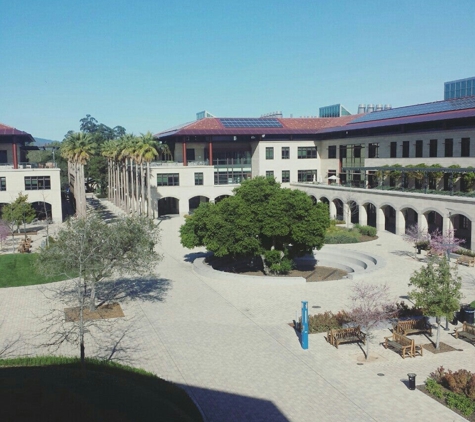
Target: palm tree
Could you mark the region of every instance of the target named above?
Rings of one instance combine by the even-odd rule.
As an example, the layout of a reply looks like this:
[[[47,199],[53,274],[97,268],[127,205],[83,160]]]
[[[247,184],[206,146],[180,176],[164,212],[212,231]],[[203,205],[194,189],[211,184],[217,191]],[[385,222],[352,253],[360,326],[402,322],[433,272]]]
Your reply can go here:
[[[117,181],[115,175],[117,163],[118,141],[116,140],[110,140],[103,142],[101,154],[107,158],[108,166],[108,199],[117,205],[118,186],[116,182]]]
[[[128,214],[131,210],[131,203],[130,190],[129,173],[128,169],[129,165],[129,159],[132,160],[133,146],[135,142],[135,136],[132,134],[127,134],[118,139],[120,140],[119,148],[120,152],[118,157],[122,164],[122,178],[124,189],[123,188],[124,196],[124,209]],[[133,177],[132,179],[132,185],[133,183]]]
[[[150,174],[150,163],[153,159],[159,155],[157,148],[158,147],[157,143],[150,132],[145,133],[147,134],[141,134],[141,142],[140,155],[141,159],[140,164],[141,164],[142,184],[142,198],[145,198],[144,192],[145,188],[144,184],[147,184],[147,216],[150,217],[151,215],[151,197]],[[147,171],[145,177],[143,171],[143,162],[147,162]],[[144,207],[146,202],[142,199],[143,204],[141,205]]]
[[[96,146],[90,134],[79,132],[78,133],[72,132],[67,135],[61,146],[61,155],[68,160],[68,170],[73,169],[74,173],[74,194],[76,201],[76,209],[78,217],[85,217],[86,213],[86,198],[85,191],[84,166],[95,152]]]

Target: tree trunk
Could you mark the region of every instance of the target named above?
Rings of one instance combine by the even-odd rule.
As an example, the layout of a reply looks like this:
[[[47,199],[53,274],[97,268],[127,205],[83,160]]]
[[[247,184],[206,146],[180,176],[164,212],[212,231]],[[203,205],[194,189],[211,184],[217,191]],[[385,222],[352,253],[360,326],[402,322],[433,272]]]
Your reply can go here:
[[[138,172],[139,168],[137,160],[135,163],[135,180],[136,200],[136,214],[142,214],[141,209],[141,203],[139,200],[139,170]]]
[[[95,282],[93,280],[91,283],[90,303],[89,310],[92,312],[96,310],[95,300],[96,296]]]
[[[436,317],[437,328],[436,343],[436,350],[439,350],[440,342],[440,317]]]
[[[366,332],[366,345],[365,343],[366,349],[365,356],[365,360],[368,360],[369,357],[370,337],[368,334],[368,332]]]
[[[261,254],[260,256],[262,261],[264,274],[266,275],[266,276],[270,274],[270,268],[268,267],[266,263],[264,254]]]
[[[147,162],[147,173],[145,176],[145,181],[147,184],[147,216],[150,217],[154,215],[152,215],[151,204],[151,195],[150,176],[150,162]]]

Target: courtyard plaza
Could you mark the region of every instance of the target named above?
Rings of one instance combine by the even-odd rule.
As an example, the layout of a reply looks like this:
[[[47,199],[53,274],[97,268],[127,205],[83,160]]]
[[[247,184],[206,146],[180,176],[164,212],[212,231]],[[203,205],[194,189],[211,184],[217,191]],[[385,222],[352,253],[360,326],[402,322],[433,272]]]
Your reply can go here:
[[[419,391],[408,390],[407,373],[417,373],[416,384],[422,384],[428,375],[440,366],[453,370],[464,368],[475,373],[475,347],[451,336],[454,326],[449,325],[451,331],[441,331],[441,341],[460,350],[437,354],[425,351],[423,357],[403,359],[393,351],[384,349],[380,344],[391,332],[387,329],[377,330],[370,346],[370,360],[366,362],[358,344],[344,344],[337,349],[326,342],[324,333],[309,335],[309,350],[302,349],[295,331],[288,324],[295,319],[302,300],[308,300],[310,314],[348,309],[352,285],[363,280],[372,283],[387,283],[396,302],[407,296],[409,279],[413,271],[422,268],[423,260],[414,260],[414,249],[399,236],[386,232],[379,232],[377,241],[345,245],[339,247],[378,256],[385,263],[377,270],[355,280],[347,279],[291,286],[281,285],[261,285],[248,281],[208,278],[194,272],[192,260],[204,254],[204,249],[187,250],[180,245],[178,229],[185,222],[183,217],[174,216],[160,221],[161,243],[157,248],[164,258],[157,266],[156,285],[162,290],[155,293],[155,300],[138,294],[120,302],[126,318],[117,319],[111,334],[127,333],[118,346],[114,358],[149,371],[184,388],[200,408],[206,421],[296,421],[460,421],[464,419]],[[37,286],[0,289],[1,318],[0,343],[17,335],[22,336],[14,351],[14,355],[45,354],[47,350],[39,346],[45,337],[41,317],[53,306],[61,310],[61,304],[52,304],[46,293]],[[475,269],[459,266],[459,272],[463,280],[463,291],[467,302],[475,299]],[[106,339],[96,344],[87,336],[86,355],[109,356]],[[79,355],[76,347],[64,345],[55,353],[69,355]],[[120,214],[121,210],[103,199],[102,203],[113,213]],[[415,335],[416,344],[429,344],[429,339],[422,335]]]

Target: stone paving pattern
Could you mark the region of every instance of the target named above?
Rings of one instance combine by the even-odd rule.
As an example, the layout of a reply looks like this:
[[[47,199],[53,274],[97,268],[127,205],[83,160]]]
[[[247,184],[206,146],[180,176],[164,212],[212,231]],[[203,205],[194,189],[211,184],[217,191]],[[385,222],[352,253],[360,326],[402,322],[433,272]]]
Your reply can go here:
[[[310,335],[308,350],[302,350],[294,330],[287,325],[296,317],[301,300],[308,300],[310,313],[342,310],[349,304],[348,296],[352,285],[363,280],[376,283],[387,282],[396,301],[407,294],[410,274],[424,264],[414,259],[412,248],[399,237],[384,231],[376,241],[340,246],[348,249],[377,255],[385,260],[385,266],[357,280],[345,280],[311,283],[301,286],[272,286],[207,278],[194,272],[191,261],[201,250],[186,251],[179,243],[178,230],[184,219],[177,216],[161,221],[162,241],[158,249],[164,258],[157,266],[157,283],[151,283],[157,294],[141,298],[130,298],[121,302],[126,318],[117,320],[107,338],[96,345],[87,337],[85,354],[107,356],[109,342],[128,330],[115,357],[183,386],[198,405],[208,422],[243,421],[385,421],[458,421],[464,419],[420,392],[409,390],[406,385],[407,373],[417,373],[417,383],[422,384],[428,375],[439,366],[454,370],[462,368],[475,371],[475,347],[454,338],[443,330],[441,341],[463,350],[437,354],[424,351],[424,357],[405,359],[379,345],[390,330],[378,330],[370,348],[371,361],[365,362],[362,350],[355,344],[342,345],[338,350],[327,343],[324,334]],[[47,299],[48,293],[37,286],[0,289],[0,345],[17,336],[22,336],[14,351],[14,355],[43,354],[48,351],[40,346],[45,340],[40,316],[52,308],[62,309],[62,305]],[[464,282],[464,291],[467,301],[475,300],[475,268],[460,267],[459,272]],[[56,352],[67,355],[78,355],[75,346],[64,345]],[[422,335],[414,337],[417,343],[429,343],[428,339]],[[107,201],[101,201],[116,213],[122,212]]]

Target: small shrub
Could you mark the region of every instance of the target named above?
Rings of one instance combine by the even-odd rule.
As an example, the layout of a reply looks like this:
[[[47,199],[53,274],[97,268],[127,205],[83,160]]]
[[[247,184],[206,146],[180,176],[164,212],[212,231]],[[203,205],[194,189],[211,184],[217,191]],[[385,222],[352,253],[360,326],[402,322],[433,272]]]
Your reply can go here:
[[[466,416],[470,416],[475,410],[475,402],[468,398],[460,394],[454,393],[449,391],[446,395],[446,402],[448,407],[452,409],[455,408],[459,410]]]
[[[439,384],[442,384],[443,380],[443,379],[445,376],[446,372],[443,366],[440,366],[440,367],[430,374],[430,378],[434,380]]]
[[[274,249],[275,250],[266,251],[264,255],[265,257],[266,265],[270,268],[271,273],[276,274],[286,274],[290,272],[293,268],[293,261],[285,256],[282,256],[282,252]]]
[[[357,228],[359,232],[363,235],[371,237],[375,237],[377,233],[377,231],[375,227],[364,225],[366,226],[361,226],[359,224]]]
[[[444,394],[443,388],[442,387],[436,380],[432,378],[428,378],[425,383],[426,388],[428,392],[438,398],[443,398]]]
[[[471,399],[475,399],[475,374],[472,374],[471,372],[464,369],[460,369],[460,370],[453,372],[449,370],[448,371],[443,378],[443,383],[452,393],[462,394],[467,397]]]
[[[422,309],[414,307],[413,305],[410,309],[409,307],[404,301],[400,301],[402,302],[396,303],[397,315],[398,318],[417,316],[423,316],[423,312]]]
[[[331,329],[336,329],[341,328],[344,324],[349,322],[349,318],[345,311],[339,311],[336,315],[329,311],[323,313],[309,316],[309,333],[320,333],[329,331]]]
[[[357,233],[346,231],[336,231],[338,232],[327,233],[325,236],[325,243],[328,244],[339,244],[354,243],[358,243],[359,239],[359,237]]]
[[[474,251],[467,249],[461,248],[453,252],[456,254],[463,255],[471,257],[475,257],[475,251]]]
[[[430,241],[426,240],[422,240],[415,243],[415,245],[416,248],[426,251],[429,250],[430,246]]]

